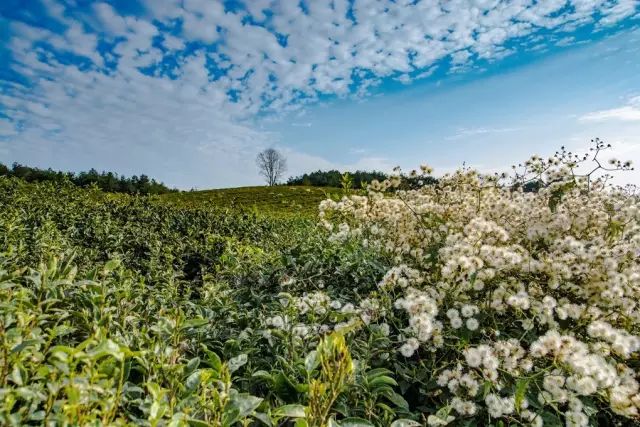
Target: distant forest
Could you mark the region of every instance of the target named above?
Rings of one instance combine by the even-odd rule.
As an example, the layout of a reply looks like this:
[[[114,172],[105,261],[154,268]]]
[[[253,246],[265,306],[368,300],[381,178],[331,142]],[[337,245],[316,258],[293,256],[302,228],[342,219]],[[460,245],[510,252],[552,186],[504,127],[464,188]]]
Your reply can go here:
[[[337,170],[323,171],[317,170],[319,171],[304,174],[296,177],[288,178],[287,185],[301,185],[323,187],[341,187],[342,183],[342,173]],[[382,181],[388,177],[385,173],[374,171],[357,171],[355,172],[349,172],[352,182],[353,188],[363,188],[369,183],[374,180]]]
[[[78,173],[55,171],[51,169],[42,169],[26,166],[16,163],[9,167],[0,163],[0,176],[17,177],[29,182],[53,181],[56,182],[70,182],[78,186],[83,187],[94,185],[104,191],[117,193],[140,194],[160,194],[178,191],[174,189],[169,188],[162,183],[150,178],[143,174],[139,176],[135,175],[131,177],[120,176],[112,172],[102,172],[92,169],[87,172],[82,172]]]
[[[337,170],[323,171],[318,171],[310,173],[306,173],[297,177],[288,178],[287,185],[302,185],[322,187],[342,187],[343,174]],[[374,180],[383,181],[390,176],[380,171],[358,171],[348,173],[351,180],[351,187],[357,189],[364,188]],[[431,185],[437,183],[437,179],[431,176],[413,177],[411,175],[401,174],[401,183],[399,188],[404,190],[418,188],[424,185]]]

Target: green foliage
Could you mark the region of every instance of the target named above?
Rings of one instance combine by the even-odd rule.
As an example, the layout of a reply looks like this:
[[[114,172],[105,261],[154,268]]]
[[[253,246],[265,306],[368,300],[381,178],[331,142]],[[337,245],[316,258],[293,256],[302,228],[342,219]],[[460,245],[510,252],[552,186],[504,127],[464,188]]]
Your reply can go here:
[[[353,363],[343,335],[335,333],[322,339],[313,357],[318,361],[310,365],[320,364],[320,376],[309,383],[309,403],[307,413],[308,427],[323,427],[328,423],[332,406],[350,379],[353,373]]]
[[[297,177],[292,177],[287,181],[287,185],[292,186],[302,186],[331,187],[343,187],[344,174],[336,170],[324,171],[319,170],[315,172],[307,173]],[[353,184],[353,188],[365,188],[367,184],[374,180],[382,181],[387,178],[387,174],[376,171],[358,171],[352,172],[347,172],[351,179]]]
[[[67,425],[91,425],[158,424],[189,425],[192,421],[215,425],[232,425],[254,414],[262,400],[239,391],[232,385],[233,358],[224,364],[213,351],[197,347],[197,340],[206,325],[199,313],[184,306],[171,306],[161,300],[162,290],[151,290],[113,262],[79,276],[70,258],[51,258],[36,269],[7,270],[11,260],[3,257],[0,278],[2,316],[0,326],[2,330],[2,362],[0,422],[4,425],[21,425],[32,423]]]
[[[342,174],[341,179],[341,187],[347,192],[351,190],[353,185],[353,179],[350,173],[346,172]]]
[[[222,208],[243,209],[252,211],[259,215],[263,215],[283,217],[302,217],[311,219],[317,217],[319,203],[327,198],[340,199],[346,192],[341,188],[326,187],[288,186],[272,186],[246,187],[174,193],[163,195],[164,199],[180,205],[201,206],[205,204],[211,204]],[[340,181],[336,187],[340,187]]]
[[[406,410],[406,401],[399,395],[391,374],[385,370],[382,380],[371,381],[377,371],[367,368],[382,361],[372,346],[384,341],[372,340],[366,329],[320,341],[321,333],[301,340],[292,332],[265,329],[264,317],[296,312],[295,305],[282,306],[283,292],[298,294],[321,287],[335,294],[353,295],[373,288],[385,269],[386,260],[356,245],[327,242],[325,232],[303,216],[291,217],[260,215],[238,209],[223,209],[213,204],[175,199],[108,194],[63,183],[28,183],[15,179],[0,179],[0,425],[225,425],[287,425],[295,420],[313,425],[362,425],[363,420],[378,426],[388,424]],[[334,391],[329,402],[317,393],[320,386]],[[320,419],[306,412],[310,408],[321,408]],[[346,320],[346,315],[336,311],[330,315]],[[353,370],[352,356],[361,368]]]
[[[309,172],[297,177],[291,177],[287,182],[287,186],[337,187],[348,191],[350,189],[366,189],[367,185],[375,181],[383,181],[391,177],[383,172],[373,171],[369,172],[365,171],[348,172],[342,173],[336,170],[324,171]],[[399,189],[405,190],[419,188],[425,185],[432,185],[438,183],[437,179],[431,176],[417,176],[416,174],[411,173],[400,175],[401,182]]]

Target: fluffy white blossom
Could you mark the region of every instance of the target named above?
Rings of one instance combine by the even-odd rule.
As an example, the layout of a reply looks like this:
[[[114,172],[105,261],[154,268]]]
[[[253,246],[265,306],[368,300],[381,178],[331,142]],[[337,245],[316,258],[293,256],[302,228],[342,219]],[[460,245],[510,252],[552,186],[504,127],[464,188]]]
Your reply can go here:
[[[548,160],[535,156],[525,163],[526,172],[547,185],[532,193],[512,185],[503,185],[499,177],[485,176],[467,168],[440,178],[438,183],[407,190],[399,189],[400,177],[371,184],[366,195],[355,195],[321,205],[321,218],[334,218],[333,233],[339,235],[358,229],[368,248],[385,252],[394,263],[377,285],[375,297],[381,302],[376,311],[388,310],[385,315],[398,315],[407,324],[399,328],[399,352],[409,358],[419,349],[435,353],[438,385],[442,404],[461,417],[487,412],[492,418],[512,417],[527,425],[542,426],[542,418],[520,398],[516,409],[515,383],[526,384],[528,396],[536,396],[539,404],[562,411],[566,425],[587,426],[590,416],[580,400],[589,397],[622,417],[637,417],[640,410],[638,361],[640,340],[640,198],[605,186],[606,181],[589,175],[589,180],[575,173],[575,160],[561,154]],[[430,414],[428,424],[441,426],[451,421]],[[480,385],[487,384],[489,393],[478,403]]]
[[[417,339],[413,338],[409,338],[400,348],[400,351],[404,357],[411,357],[418,348],[419,347],[419,343]]]
[[[300,313],[304,314],[308,312],[319,314],[323,314],[326,312],[327,308],[331,301],[329,297],[325,293],[320,291],[317,291],[312,293],[307,294],[297,299],[296,305]]]
[[[479,323],[477,319],[473,318],[468,318],[470,319],[467,319],[465,324],[468,330],[474,331],[478,329],[479,325]]]
[[[479,311],[478,307],[474,305],[468,304],[464,304],[461,309],[461,313],[463,317],[467,318],[476,315]]]
[[[442,418],[436,415],[429,415],[427,419],[427,424],[430,426],[443,426],[447,425],[456,419],[455,418],[455,417],[450,415],[445,417],[446,418]]]

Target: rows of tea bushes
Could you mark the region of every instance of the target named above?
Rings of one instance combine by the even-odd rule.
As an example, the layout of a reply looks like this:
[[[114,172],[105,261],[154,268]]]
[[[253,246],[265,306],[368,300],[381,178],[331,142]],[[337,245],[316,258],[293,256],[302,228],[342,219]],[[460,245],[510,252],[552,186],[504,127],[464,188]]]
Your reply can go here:
[[[319,203],[328,198],[339,199],[346,194],[354,193],[358,190],[352,190],[326,187],[277,185],[278,186],[268,186],[246,187],[193,191],[174,192],[162,195],[162,199],[182,205],[202,206],[206,204],[235,210],[240,209],[250,212],[254,212],[262,216],[317,219]]]
[[[391,345],[385,336],[344,337],[340,334],[301,340],[298,333],[273,331],[266,319],[293,306],[286,307],[303,288],[321,288],[338,293],[346,289],[350,299],[375,284],[384,271],[384,259],[356,246],[328,243],[320,229],[307,219],[270,219],[239,211],[219,210],[205,203],[201,208],[156,198],[115,195],[50,183],[28,184],[16,179],[0,179],[0,425],[280,425],[306,418],[309,410],[320,412],[308,421],[309,426],[332,419],[369,418],[386,425],[408,410],[406,402],[394,391],[395,383],[388,370],[380,369],[380,356],[368,348],[378,341]],[[324,387],[335,387],[336,398],[327,402]]]
[[[50,183],[28,184],[16,179],[0,179],[0,425],[291,426],[335,427],[448,425],[465,426],[551,426],[640,425],[640,202],[637,195],[608,187],[594,175],[580,175],[576,169],[581,161],[565,151],[550,159],[532,158],[513,182],[465,169],[427,184],[428,166],[410,175],[425,184],[404,190],[401,175],[371,185],[368,191],[321,203],[317,221],[293,215],[272,217],[174,199],[110,194]],[[536,181],[537,192],[522,191],[527,182]],[[608,169],[629,169],[629,165],[614,161]],[[595,160],[604,146],[596,140]]]

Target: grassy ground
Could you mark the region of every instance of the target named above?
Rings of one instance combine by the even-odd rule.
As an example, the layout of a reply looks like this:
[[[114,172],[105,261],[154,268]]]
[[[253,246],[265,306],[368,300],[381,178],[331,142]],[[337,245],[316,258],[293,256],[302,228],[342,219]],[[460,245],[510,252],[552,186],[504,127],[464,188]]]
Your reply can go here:
[[[318,206],[321,201],[328,198],[339,199],[344,195],[344,190],[339,188],[323,187],[291,186],[278,186],[274,187],[260,186],[258,187],[245,187],[226,189],[219,189],[166,194],[162,196],[165,200],[181,203],[200,205],[209,202],[219,207],[227,208],[238,208],[254,210],[258,213],[272,215],[315,217],[318,210]]]

